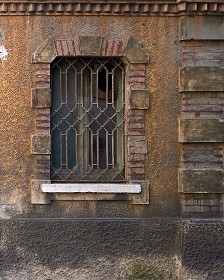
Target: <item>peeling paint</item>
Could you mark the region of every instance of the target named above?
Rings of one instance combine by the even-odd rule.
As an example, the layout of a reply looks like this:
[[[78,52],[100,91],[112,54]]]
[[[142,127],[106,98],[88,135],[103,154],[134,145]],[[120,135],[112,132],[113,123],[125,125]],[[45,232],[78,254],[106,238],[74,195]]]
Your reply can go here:
[[[0,45],[0,61],[3,60],[7,60],[8,52],[6,48],[2,45],[1,47]]]

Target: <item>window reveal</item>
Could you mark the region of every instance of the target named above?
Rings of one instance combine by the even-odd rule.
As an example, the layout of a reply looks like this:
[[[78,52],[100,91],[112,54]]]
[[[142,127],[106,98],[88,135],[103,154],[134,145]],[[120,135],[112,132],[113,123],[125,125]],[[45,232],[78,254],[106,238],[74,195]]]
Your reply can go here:
[[[104,182],[109,181],[118,182],[125,181],[125,119],[124,115],[125,97],[124,91],[125,85],[125,75],[124,66],[121,60],[113,58],[63,58],[59,57],[51,63],[51,84],[52,96],[51,119],[52,152],[51,157],[51,180],[54,182],[72,182],[87,181]]]

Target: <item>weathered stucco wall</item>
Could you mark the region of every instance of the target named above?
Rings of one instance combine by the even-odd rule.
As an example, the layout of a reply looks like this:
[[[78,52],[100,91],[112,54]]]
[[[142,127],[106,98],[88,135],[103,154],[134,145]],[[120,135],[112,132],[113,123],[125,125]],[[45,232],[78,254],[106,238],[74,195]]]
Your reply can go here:
[[[42,14],[41,6],[29,4],[0,6],[0,45],[4,46],[9,53],[7,59],[0,62],[0,154],[0,280],[52,279],[63,280],[75,279],[80,280],[122,279],[126,280],[149,279],[152,275],[157,276],[159,280],[171,279],[196,280],[219,280],[223,278],[223,221],[219,219],[214,220],[182,219],[180,215],[193,216],[206,215],[211,218],[213,214],[222,215],[222,190],[220,186],[223,176],[223,137],[217,127],[223,128],[223,121],[219,121],[223,109],[223,82],[218,83],[214,75],[209,77],[214,85],[206,92],[203,81],[207,82],[205,72],[214,73],[214,67],[220,80],[223,64],[223,46],[222,17],[187,17],[175,17],[176,13],[202,13],[206,12],[222,14],[224,10],[224,3],[195,3],[191,1],[175,3],[171,0],[164,4],[152,4],[151,10],[142,4],[140,15],[129,15],[129,7],[138,9],[137,4],[123,6],[123,15],[68,16],[52,15],[36,15],[30,16],[24,7]],[[31,105],[32,72],[31,61],[32,55],[50,35],[55,39],[69,39],[76,40],[83,35],[94,36],[102,36],[108,39],[127,41],[132,35],[148,50],[150,62],[147,66],[147,89],[150,94],[150,106],[145,112],[148,153],[146,159],[146,177],[150,185],[150,201],[148,205],[132,205],[126,201],[54,201],[49,205],[35,205],[30,203],[30,182],[35,176],[35,164],[34,157],[31,153],[31,136],[35,130],[35,110]],[[215,136],[220,135],[220,143],[215,143],[211,132],[208,140],[204,128],[207,124]],[[18,9],[18,15],[2,15],[3,11],[13,13],[13,9]],[[191,138],[201,136],[199,143],[195,143]],[[180,88],[178,88],[178,67],[180,67]],[[181,119],[181,136],[179,140],[179,119]],[[204,173],[211,179],[204,182]],[[220,178],[213,180],[214,174],[219,174]],[[178,186],[178,167],[181,179]],[[215,41],[206,41],[206,33],[210,29],[207,39]],[[200,74],[198,80],[192,73]],[[182,204],[182,215],[180,209],[180,199]],[[207,67],[202,72],[200,67]],[[47,9],[52,9],[47,3]]]
[[[1,70],[1,129],[3,137],[1,138],[2,156],[0,160],[1,164],[1,190],[4,194],[1,198],[1,217],[24,216],[40,216],[91,217],[124,216],[133,217],[168,216],[179,216],[179,206],[177,190],[178,146],[178,123],[179,107],[177,86],[178,82],[178,68],[179,54],[177,33],[178,29],[178,19],[173,17],[162,18],[124,17],[48,17],[8,17],[0,16],[0,27],[5,36],[1,42],[9,52],[8,58],[0,64]],[[54,203],[50,206],[31,206],[29,199],[29,183],[33,176],[34,162],[30,150],[30,140],[31,134],[34,130],[34,111],[31,107],[31,58],[33,53],[46,39],[50,35],[57,39],[77,39],[81,35],[101,35],[108,38],[127,41],[129,37],[134,36],[148,48],[150,62],[147,66],[147,82],[150,93],[150,108],[147,112],[146,117],[148,145],[147,170],[147,177],[150,183],[150,204],[146,206],[131,206],[125,202],[74,202]],[[14,26],[13,30],[10,26]]]
[[[148,217],[179,216],[179,204],[177,188],[178,168],[178,118],[179,112],[178,89],[178,74],[179,50],[177,33],[178,29],[178,19],[173,17],[166,18],[120,17],[64,17],[43,16],[31,17],[8,17],[0,16],[0,28],[4,33],[4,37],[0,42],[9,52],[8,59],[0,63],[1,73],[0,77],[1,89],[0,99],[1,109],[0,119],[1,143],[0,174],[1,178],[0,213],[3,222],[1,226],[3,240],[1,246],[3,261],[0,279],[59,279],[129,279],[126,277],[135,277],[139,273],[150,273],[150,265],[156,267],[171,278],[176,279],[179,272],[178,257],[178,246],[179,242],[178,229],[175,221],[141,220]],[[150,205],[132,205],[128,202],[121,201],[77,202],[54,202],[50,205],[31,205],[29,192],[30,182],[34,175],[34,157],[31,153],[31,135],[34,131],[35,110],[31,106],[31,56],[50,34],[56,39],[77,39],[82,35],[99,35],[117,40],[127,41],[132,35],[148,49],[150,62],[147,66],[147,88],[150,92],[150,108],[146,114],[146,131],[148,140],[147,177],[150,183]],[[41,220],[45,218],[71,218],[64,223],[53,219]],[[125,218],[139,218],[135,220],[121,220]],[[167,240],[167,234],[173,238]],[[12,221],[3,220],[12,218]]]

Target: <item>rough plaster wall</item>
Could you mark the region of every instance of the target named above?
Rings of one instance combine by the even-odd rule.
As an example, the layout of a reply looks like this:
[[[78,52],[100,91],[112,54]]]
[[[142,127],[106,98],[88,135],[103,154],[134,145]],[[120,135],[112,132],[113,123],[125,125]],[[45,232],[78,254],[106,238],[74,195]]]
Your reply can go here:
[[[175,280],[179,271],[177,256],[179,243],[178,226],[178,222],[170,220],[162,221],[123,219],[124,220],[85,219],[59,220],[49,219],[33,219],[33,221],[24,219],[17,219],[0,222],[1,236],[0,253],[1,251],[0,264],[0,280],[28,280],[32,279],[39,280],[118,280],[127,279],[127,274],[131,272],[136,264],[141,264],[147,266],[151,265],[164,275],[163,280]]]
[[[55,279],[60,280],[127,280],[127,273],[131,272],[136,264],[143,264],[147,267],[151,265],[158,270],[162,272],[164,276],[161,280],[222,280],[224,273],[223,263],[224,259],[224,242],[223,237],[224,223],[221,219],[213,220],[190,220],[148,219],[124,219],[24,219],[0,220],[0,280],[51,280]],[[180,252],[181,256],[182,269],[180,269]]]
[[[0,194],[0,217],[6,218],[20,213],[22,210],[23,198],[27,200],[29,188],[28,187],[32,172],[32,159],[30,155],[30,134],[32,130],[32,112],[30,109],[30,89],[31,85],[30,78],[30,56],[29,45],[24,44],[28,36],[27,21],[12,22],[9,26],[9,18],[4,18],[0,17],[1,27],[5,37],[1,40],[1,44],[5,46],[9,53],[7,60],[0,63],[0,105],[0,129],[1,133],[0,142],[1,151],[0,172],[1,181]],[[15,26],[18,28],[11,28]]]
[[[224,225],[224,221],[220,219],[214,220],[199,220],[195,219],[197,220],[186,221],[183,223],[182,230],[182,262],[183,266],[182,271],[182,280],[220,280],[224,279],[224,268],[223,264],[224,258],[224,240],[223,235]]]
[[[159,19],[157,29],[157,36],[150,38],[148,43],[150,52],[151,62],[148,68],[148,79],[150,94],[150,108],[146,113],[146,134],[148,138],[148,155],[147,174],[149,174],[149,179],[151,187],[150,195],[151,199],[151,215],[157,215],[158,211],[162,215],[179,215],[178,203],[177,174],[179,162],[178,125],[178,120],[180,112],[179,105],[178,82],[179,48],[178,28],[172,19],[167,22]]]
[[[179,275],[179,255],[182,250],[182,280],[221,280],[223,276],[223,221],[181,221],[164,219],[147,219],[152,217],[179,216],[179,203],[177,191],[178,143],[178,129],[177,118],[179,114],[179,102],[177,86],[177,71],[179,55],[177,18],[153,17],[50,17],[6,17],[0,16],[0,28],[3,32],[0,43],[4,45],[9,53],[7,60],[0,63],[0,129],[1,133],[0,142],[1,151],[0,166],[1,183],[0,188],[0,280],[7,280],[52,279],[63,280],[71,279],[82,280],[113,280],[124,279],[127,272],[131,270],[136,263],[150,264],[164,272],[166,280],[176,279]],[[148,156],[147,173],[150,183],[150,206],[132,206],[125,202],[55,202],[50,206],[32,206],[29,202],[29,182],[33,175],[33,157],[30,153],[30,136],[34,128],[34,111],[30,105],[31,94],[30,65],[32,54],[48,35],[52,35],[57,39],[76,38],[80,35],[101,35],[123,41],[133,35],[148,46],[150,55],[150,63],[147,69],[151,103],[150,108],[146,113],[146,124],[148,139]],[[31,217],[28,219],[8,219],[9,217]],[[54,217],[58,219],[43,219],[47,217]],[[65,220],[59,218],[73,218]],[[93,219],[97,217],[104,219]]]
[[[0,212],[3,217],[11,217],[20,214],[28,216],[81,217],[98,216],[102,217],[115,216],[139,217],[160,216],[179,216],[179,204],[177,192],[178,142],[178,129],[177,118],[179,111],[177,88],[177,69],[179,56],[178,47],[178,19],[173,17],[94,17],[61,17],[45,16],[28,17],[22,16],[6,17],[0,16],[0,28],[5,33],[2,42],[9,53],[8,59],[0,64],[0,74],[1,92],[0,96],[1,108],[0,120],[1,140],[1,156],[0,163],[1,185]],[[30,105],[31,94],[30,63],[32,54],[48,35],[52,35],[57,39],[77,38],[81,35],[100,35],[118,40],[127,40],[130,36],[134,36],[148,46],[151,61],[148,67],[148,87],[151,92],[150,96],[151,104],[146,114],[146,122],[148,138],[148,146],[149,152],[148,157],[147,172],[151,188],[150,193],[151,197],[149,206],[131,206],[125,202],[72,202],[54,203],[50,206],[31,206],[29,202],[29,182],[33,175],[33,158],[30,152],[30,136],[34,128],[34,111]]]

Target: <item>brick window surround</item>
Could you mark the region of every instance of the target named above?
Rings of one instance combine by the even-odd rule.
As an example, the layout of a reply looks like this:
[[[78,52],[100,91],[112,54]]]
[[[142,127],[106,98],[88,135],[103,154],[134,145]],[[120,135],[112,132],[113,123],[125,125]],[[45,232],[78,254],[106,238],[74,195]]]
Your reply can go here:
[[[147,144],[145,132],[145,122],[144,111],[149,108],[149,93],[146,88],[146,65],[149,61],[147,52],[135,38],[131,37],[126,41],[120,41],[108,40],[100,36],[80,36],[78,40],[55,40],[51,36],[37,49],[32,58],[32,92],[31,105],[35,112],[35,130],[31,137],[31,151],[35,159],[35,171],[34,178],[31,183],[31,203],[36,204],[50,204],[52,200],[130,200],[132,204],[149,204],[149,184],[146,180],[145,173],[145,159],[147,151]],[[125,91],[126,99],[125,111],[126,125],[126,174],[127,184],[106,184],[102,183],[88,184],[81,183],[77,184],[51,184],[50,179],[50,165],[51,147],[50,124],[51,91],[50,86],[50,64],[57,56],[70,57],[114,57],[122,59],[126,67],[126,87]]]

